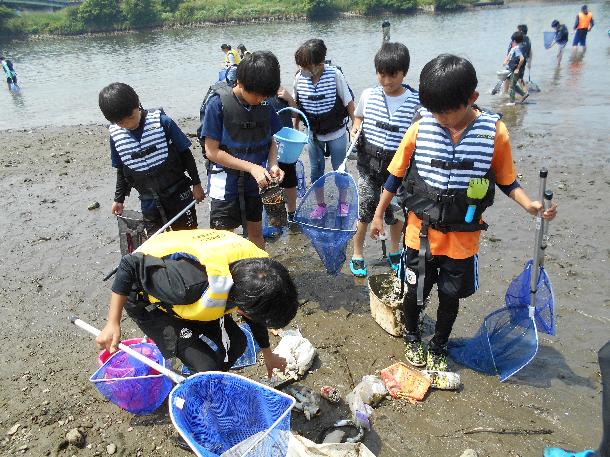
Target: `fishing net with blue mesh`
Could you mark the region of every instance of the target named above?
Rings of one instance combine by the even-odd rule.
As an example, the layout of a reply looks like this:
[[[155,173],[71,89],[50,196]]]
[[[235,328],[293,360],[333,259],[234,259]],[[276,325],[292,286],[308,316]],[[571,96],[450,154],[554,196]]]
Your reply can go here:
[[[329,274],[334,276],[338,273],[346,259],[346,244],[355,234],[358,215],[358,196],[356,184],[351,175],[345,172],[333,171],[326,174],[314,182],[304,195],[296,211],[295,220],[310,240]]]
[[[216,372],[206,372],[194,375],[175,387],[170,394],[170,414],[173,424],[195,453],[201,457],[234,456],[258,456],[262,457],[286,455],[290,430],[290,413],[295,401],[292,397],[236,374]]]
[[[524,367],[535,357],[538,349],[538,340],[536,324],[535,320],[529,316],[529,309],[525,308],[502,308],[493,312],[486,316],[477,334],[469,339],[457,340],[451,340],[449,344],[449,354],[453,360],[474,370],[492,375],[498,375],[501,381],[505,381]]]
[[[109,400],[118,406],[136,415],[144,415],[152,413],[162,404],[172,388],[172,381],[148,366],[122,351],[119,351],[112,356],[91,376],[90,380],[100,392]],[[132,344],[130,347],[150,359],[166,367],[171,367],[170,362],[165,360],[156,345],[151,343]]]
[[[248,324],[243,322],[240,326],[240,328],[246,337],[246,341],[247,345],[245,351],[236,361],[231,368],[233,369],[237,369],[256,364],[257,354],[260,350],[260,346],[258,345]]]
[[[538,284],[535,296],[535,317],[538,330],[548,334],[554,336],[556,330],[555,326],[554,297],[550,280],[543,266],[540,266],[539,271]],[[526,264],[522,273],[512,281],[507,290],[505,297],[506,306],[511,309],[516,309],[527,308],[530,304],[530,285],[533,260],[531,258]]]

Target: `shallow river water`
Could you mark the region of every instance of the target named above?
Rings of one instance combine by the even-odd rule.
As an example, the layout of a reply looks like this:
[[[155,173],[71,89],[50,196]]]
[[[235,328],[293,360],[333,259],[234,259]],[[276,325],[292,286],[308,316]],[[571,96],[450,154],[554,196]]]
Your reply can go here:
[[[105,121],[97,107],[97,92],[111,81],[123,81],[135,86],[144,106],[162,106],[174,118],[196,116],[204,92],[217,75],[223,56],[219,48],[221,43],[244,43],[251,49],[270,49],[278,56],[282,69],[283,84],[290,85],[296,68],[293,55],[299,43],[311,37],[323,38],[329,47],[328,57],[341,66],[357,97],[365,87],[375,84],[373,57],[381,42],[380,19],[344,18],[326,22],[281,22],[265,24],[216,26],[89,37],[32,39],[28,41],[0,42],[0,49],[13,59],[23,89],[21,95],[14,95],[5,90],[0,91],[0,130],[36,127],[46,125],[71,125]],[[558,5],[522,3],[506,7],[447,14],[420,14],[391,17],[393,41],[402,41],[410,48],[412,62],[407,82],[417,88],[419,71],[428,60],[442,52],[456,53],[470,58],[478,71],[481,104],[504,112],[507,126],[569,131],[581,134],[586,131],[605,129],[610,125],[610,93],[607,89],[610,47],[605,20],[610,12],[610,3],[590,4],[598,25],[589,33],[587,54],[582,61],[569,62],[570,48],[566,48],[561,66],[557,67],[555,60],[556,48],[547,51],[543,47],[542,32],[550,29],[550,22],[555,18],[571,27],[580,4],[569,3]],[[532,78],[544,91],[531,97],[529,105],[515,109],[501,106],[506,100],[488,95],[511,35],[518,23],[527,23],[533,46]]]

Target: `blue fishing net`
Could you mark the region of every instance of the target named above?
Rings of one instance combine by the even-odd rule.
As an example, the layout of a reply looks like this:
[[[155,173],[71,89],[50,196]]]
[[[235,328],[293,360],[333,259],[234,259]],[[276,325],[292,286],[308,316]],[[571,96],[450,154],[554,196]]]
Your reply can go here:
[[[280,392],[256,382],[235,374],[215,372],[198,373],[189,378],[183,383],[176,386],[170,395],[170,415],[174,425],[196,454],[201,457],[232,456],[285,456],[287,451],[290,429],[290,412],[295,400]]]
[[[257,354],[260,350],[260,346],[258,345],[248,324],[243,322],[240,327],[246,337],[247,345],[245,351],[235,363],[233,364],[232,369],[237,369],[256,364]]]
[[[356,184],[349,173],[331,172],[324,175],[312,184],[303,197],[296,211],[295,220],[301,227],[303,232],[310,240],[329,274],[334,275],[338,273],[346,259],[346,244],[355,234],[358,215],[358,196]],[[322,211],[318,208],[320,200],[325,204]]]
[[[544,48],[549,49],[555,41],[556,32],[545,32],[547,31],[543,32],[543,36]]]
[[[539,330],[550,335],[554,336],[556,330],[555,326],[554,297],[550,280],[542,265],[539,270],[539,276],[537,290],[535,296],[535,313],[536,323]],[[511,309],[520,308],[527,308],[530,304],[530,284],[533,261],[530,259],[526,264],[522,273],[512,281],[506,292],[505,298],[506,306]]]
[[[474,370],[492,375],[498,375],[501,381],[505,381],[524,367],[535,357],[538,349],[538,338],[535,320],[529,317],[528,308],[501,308],[486,316],[477,334],[470,339],[452,340],[449,344],[449,354],[453,360]]]
[[[136,359],[121,350],[112,356],[91,376],[90,380],[100,392],[109,400],[123,409],[137,415],[148,415],[160,407],[172,388],[172,381],[168,378]],[[155,344],[148,343],[142,343],[129,346],[133,349],[161,365],[171,368],[171,363],[165,360]]]

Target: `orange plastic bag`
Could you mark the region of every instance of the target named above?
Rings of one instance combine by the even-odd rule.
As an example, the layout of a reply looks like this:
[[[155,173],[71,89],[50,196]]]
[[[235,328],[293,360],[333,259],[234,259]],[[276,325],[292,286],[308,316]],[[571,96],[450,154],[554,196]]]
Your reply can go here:
[[[385,369],[380,372],[380,377],[384,382],[392,398],[405,399],[412,403],[423,400],[431,385],[431,379],[421,372],[410,367],[402,362],[398,362]]]

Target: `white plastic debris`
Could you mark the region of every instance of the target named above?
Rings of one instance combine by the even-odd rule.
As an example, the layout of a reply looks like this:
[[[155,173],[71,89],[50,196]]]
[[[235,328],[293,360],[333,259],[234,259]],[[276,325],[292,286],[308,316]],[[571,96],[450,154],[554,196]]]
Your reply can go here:
[[[346,400],[352,413],[354,421],[359,427],[363,427],[370,430],[370,417],[372,413],[372,407],[376,406],[388,393],[386,386],[382,380],[376,376],[368,375],[363,377],[361,382],[347,395]]]
[[[282,331],[280,335],[282,338],[277,346],[273,351],[277,355],[286,359],[287,363],[286,371],[282,378],[288,377],[297,379],[305,373],[311,366],[316,354],[316,350],[309,340],[303,337],[298,329]]]

